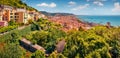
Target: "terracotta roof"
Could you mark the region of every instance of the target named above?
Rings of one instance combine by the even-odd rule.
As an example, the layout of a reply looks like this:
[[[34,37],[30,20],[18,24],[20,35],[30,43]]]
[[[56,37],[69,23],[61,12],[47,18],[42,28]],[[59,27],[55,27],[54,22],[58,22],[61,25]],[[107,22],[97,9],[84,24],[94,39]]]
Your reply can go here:
[[[55,22],[64,26],[65,27],[61,30],[67,30],[76,29],[81,28],[79,27],[86,25],[84,24],[83,23],[78,21],[79,19],[74,16],[52,16],[54,17],[50,17],[49,20],[53,22]]]

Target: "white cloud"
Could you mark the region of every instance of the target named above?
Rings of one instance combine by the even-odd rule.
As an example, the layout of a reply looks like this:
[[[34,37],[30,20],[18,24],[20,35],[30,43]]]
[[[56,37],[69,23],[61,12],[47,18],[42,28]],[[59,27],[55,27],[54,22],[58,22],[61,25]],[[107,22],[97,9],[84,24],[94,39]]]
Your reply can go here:
[[[106,0],[100,0],[103,1],[108,1]]]
[[[114,12],[120,12],[120,3],[119,2],[115,2],[117,3],[114,3],[114,8],[111,10]]]
[[[94,3],[93,4],[100,6],[104,6],[104,3],[103,2],[109,1],[107,0],[96,0],[92,2]]]
[[[91,0],[86,0],[88,2]]]
[[[77,3],[75,2],[71,1],[67,3],[70,5],[75,5]]]
[[[86,5],[81,5],[77,7],[72,9],[73,10],[82,10],[88,7],[90,5],[88,4],[84,4]]]
[[[57,6],[56,4],[52,2],[52,3],[49,4],[45,3],[37,4],[37,6],[44,7],[48,7],[53,8]]]
[[[94,0],[97,1],[102,1],[100,2],[109,1],[107,0]]]
[[[40,3],[42,4],[37,4],[37,6],[42,6],[47,7],[49,5],[45,3]]]
[[[98,1],[94,1],[93,3],[99,6],[104,6],[104,4],[102,2]]]

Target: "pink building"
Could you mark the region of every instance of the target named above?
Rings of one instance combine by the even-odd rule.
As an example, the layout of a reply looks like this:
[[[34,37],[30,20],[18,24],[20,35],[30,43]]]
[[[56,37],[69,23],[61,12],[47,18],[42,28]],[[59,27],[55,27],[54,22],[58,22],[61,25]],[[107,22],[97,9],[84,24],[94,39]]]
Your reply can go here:
[[[0,26],[8,26],[8,23],[5,21],[0,21]]]

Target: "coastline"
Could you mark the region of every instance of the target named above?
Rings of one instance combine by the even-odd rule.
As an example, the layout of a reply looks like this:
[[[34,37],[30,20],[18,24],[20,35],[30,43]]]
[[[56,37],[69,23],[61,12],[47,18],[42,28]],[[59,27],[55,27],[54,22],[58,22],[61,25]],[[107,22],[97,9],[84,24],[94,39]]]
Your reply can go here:
[[[95,15],[80,15],[78,16],[77,14],[77,18],[80,18],[82,21],[91,23],[95,23],[104,25],[108,22],[110,22],[112,26],[116,26],[114,27],[120,26],[119,20],[120,22],[120,16],[118,15],[113,15],[115,16],[109,15],[111,16],[107,15],[105,16],[101,15],[103,16],[99,15],[101,16]]]

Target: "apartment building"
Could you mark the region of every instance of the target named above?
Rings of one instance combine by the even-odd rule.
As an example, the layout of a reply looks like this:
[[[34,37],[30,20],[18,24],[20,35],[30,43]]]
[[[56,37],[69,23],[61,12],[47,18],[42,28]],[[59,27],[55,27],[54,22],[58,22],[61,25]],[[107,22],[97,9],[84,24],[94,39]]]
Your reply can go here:
[[[0,21],[2,21],[2,6],[0,4]]]
[[[38,13],[35,11],[28,11],[29,15],[29,19],[35,20],[35,22],[38,18],[39,13]]]
[[[0,6],[0,26],[7,26],[8,25],[8,21],[10,21],[10,12],[12,9],[12,7],[11,6],[1,5]]]
[[[0,11],[0,21],[2,21],[2,13]]]
[[[36,22],[39,18],[39,13],[37,12],[36,11],[34,15],[34,19]]]
[[[4,5],[1,5],[0,7],[1,11],[0,11],[2,15],[1,14],[2,18],[2,21],[8,21],[6,22],[10,21],[10,12],[12,11],[13,7]]]
[[[0,19],[2,21],[7,21],[8,22],[13,19],[14,20],[19,23],[27,23],[27,19],[28,15],[25,9],[18,8],[14,8],[10,6],[2,5],[0,5],[0,14],[1,12]]]
[[[45,15],[41,15],[39,12],[33,11],[27,11],[26,9],[22,8],[15,8],[10,6],[4,5],[0,5],[0,21],[5,21],[9,22],[10,20],[14,20],[18,23],[22,23],[27,24],[29,19],[32,19],[36,21],[37,19],[42,17]]]
[[[28,18],[34,20],[34,12],[36,11],[28,11],[29,15],[28,14]]]
[[[40,12],[32,11],[28,11],[29,14],[28,18],[31,19],[35,20],[35,21],[39,19],[40,18],[45,18],[45,15],[41,14]]]
[[[28,11],[24,9],[17,9],[14,16],[15,16],[15,20],[19,23],[25,23],[25,24],[29,22],[27,21],[31,19],[35,21],[41,17],[39,13],[35,11]]]
[[[0,21],[2,21],[2,16],[0,14]]]
[[[21,23],[26,23],[24,24],[28,23],[28,14],[26,10],[24,9],[16,9],[15,13],[14,14],[14,18],[16,22]]]

